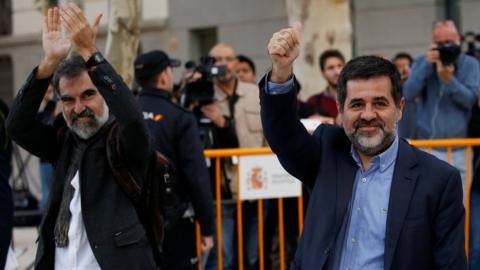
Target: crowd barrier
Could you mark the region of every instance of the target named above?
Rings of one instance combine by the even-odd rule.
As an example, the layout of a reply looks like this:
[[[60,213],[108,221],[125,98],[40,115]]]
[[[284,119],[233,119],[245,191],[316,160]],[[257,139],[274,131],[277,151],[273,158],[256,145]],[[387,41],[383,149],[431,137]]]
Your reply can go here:
[[[212,164],[216,163],[215,180],[215,187],[216,227],[216,250],[218,257],[218,269],[222,270],[222,230],[221,199],[221,181],[220,162],[221,158],[232,157],[238,157],[246,155],[257,155],[272,154],[271,148],[254,148],[250,149],[240,148],[238,149],[228,149],[208,150],[204,151],[204,156],[211,159]],[[443,139],[441,140],[415,140],[409,141],[412,145],[430,152],[435,148],[446,148],[448,160],[448,164],[452,162],[452,149],[456,147],[466,147],[466,190],[470,190],[472,175],[472,158],[473,154],[472,147],[480,146],[480,139]],[[263,236],[264,232],[263,200],[258,200],[258,261],[259,265],[257,269],[264,270],[265,266],[265,248]],[[238,270],[244,270],[243,259],[243,238],[242,205],[241,199],[236,199],[237,215],[237,242]],[[280,270],[289,269],[284,263],[285,259],[283,207],[283,199],[278,197],[278,222],[280,266]],[[470,192],[465,192],[466,196],[465,201],[465,248],[468,255],[469,244],[468,242],[469,236],[470,204]],[[298,218],[299,236],[301,235],[303,227],[303,204],[302,197],[298,197]],[[196,227],[197,233],[197,250],[199,261],[199,270],[202,266],[202,259],[200,245],[200,237],[201,233],[198,223]]]

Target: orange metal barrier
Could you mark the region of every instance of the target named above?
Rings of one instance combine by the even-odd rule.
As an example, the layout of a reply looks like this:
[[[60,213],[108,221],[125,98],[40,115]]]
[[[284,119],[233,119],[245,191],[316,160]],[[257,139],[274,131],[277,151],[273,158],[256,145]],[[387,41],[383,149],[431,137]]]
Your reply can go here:
[[[215,185],[216,227],[216,242],[218,262],[218,269],[221,270],[223,266],[222,257],[222,237],[221,190],[221,183],[220,160],[223,157],[229,157],[236,156],[269,154],[273,153],[270,148],[256,148],[248,149],[242,148],[240,149],[230,149],[208,150],[204,151],[204,156],[215,160],[216,169],[215,174],[216,178]],[[408,142],[419,148],[424,148],[427,152],[431,153],[433,148],[447,148],[448,163],[452,163],[452,148],[457,147],[466,147],[466,191],[470,190],[472,174],[472,146],[480,146],[480,139],[444,139],[440,140],[413,140]],[[265,245],[263,241],[264,228],[263,219],[263,200],[258,200],[258,255],[259,269],[264,270],[265,254]],[[237,199],[236,203],[237,209],[237,215],[238,269],[243,270],[243,252],[242,207],[240,199]],[[280,270],[289,268],[283,264],[285,260],[284,237],[283,199],[278,197],[279,235]],[[469,244],[468,242],[469,236],[470,204],[470,192],[465,192],[466,196],[465,201],[466,216],[465,223],[465,248],[468,255]],[[303,202],[302,197],[298,197],[298,210],[299,237],[303,229]],[[197,250],[199,259],[199,269],[202,269],[200,242],[200,228],[197,224]]]

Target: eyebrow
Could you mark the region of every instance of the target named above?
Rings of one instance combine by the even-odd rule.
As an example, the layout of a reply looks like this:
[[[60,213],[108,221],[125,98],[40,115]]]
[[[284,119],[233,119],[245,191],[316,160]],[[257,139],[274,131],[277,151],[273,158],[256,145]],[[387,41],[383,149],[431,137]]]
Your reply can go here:
[[[382,96],[380,97],[376,97],[375,96],[374,101],[381,101],[389,103],[389,101],[386,97]]]
[[[80,94],[82,96],[90,92],[94,92],[97,93],[98,91],[98,90],[91,88],[89,88],[85,90]],[[67,94],[63,95],[62,96],[61,94],[60,99],[63,101],[71,99],[72,99],[74,98]]]
[[[85,90],[81,93],[81,97],[82,96],[88,93],[93,93],[91,92],[97,93],[97,90],[92,88],[89,88]]]
[[[382,96],[378,97],[374,97],[373,100],[374,101],[383,101],[389,103],[389,101],[386,97]],[[349,104],[355,103],[358,102],[364,102],[364,99],[360,98],[354,98],[350,100]]]
[[[60,98],[61,101],[64,101],[72,99],[73,98],[69,95],[62,95]]]

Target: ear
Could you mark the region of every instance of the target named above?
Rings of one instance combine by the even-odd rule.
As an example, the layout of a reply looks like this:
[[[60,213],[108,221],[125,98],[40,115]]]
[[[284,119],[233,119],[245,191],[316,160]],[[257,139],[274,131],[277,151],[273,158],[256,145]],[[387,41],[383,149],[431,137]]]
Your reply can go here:
[[[157,75],[157,85],[163,86],[166,85],[167,81],[167,77],[166,72],[163,71],[161,72]]]
[[[402,97],[399,103],[399,108],[398,106],[399,113],[397,121],[400,121],[402,119],[404,107],[406,102],[404,97]]]

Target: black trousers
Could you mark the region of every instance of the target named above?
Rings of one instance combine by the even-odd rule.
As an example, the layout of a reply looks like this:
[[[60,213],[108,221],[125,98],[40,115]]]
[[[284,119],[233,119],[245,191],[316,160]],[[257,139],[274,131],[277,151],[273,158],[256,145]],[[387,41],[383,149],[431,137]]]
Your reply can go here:
[[[193,218],[183,218],[176,224],[172,228],[165,231],[165,236],[163,246],[163,256],[164,267],[161,269],[168,270],[197,270],[198,260],[196,248],[195,222]]]

